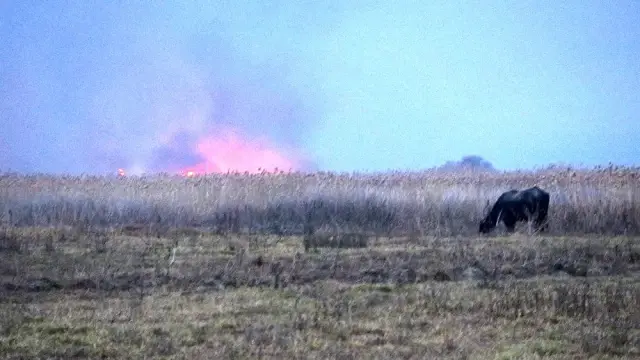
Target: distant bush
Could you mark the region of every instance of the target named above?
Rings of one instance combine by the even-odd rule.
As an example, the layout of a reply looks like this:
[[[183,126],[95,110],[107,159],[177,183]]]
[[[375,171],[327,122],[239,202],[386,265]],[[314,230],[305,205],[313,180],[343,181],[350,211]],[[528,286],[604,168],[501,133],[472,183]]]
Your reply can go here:
[[[303,234],[306,225],[330,233],[363,233],[387,235],[456,235],[475,234],[480,220],[491,203],[505,190],[537,185],[552,193],[549,218],[551,233],[640,234],[640,170],[627,168],[613,168],[578,169],[551,167],[532,171],[506,172],[480,172],[468,169],[455,171],[392,172],[381,174],[340,174],[321,172],[310,174],[219,174],[188,178],[169,175],[125,178],[52,176],[45,175],[31,176],[8,174],[0,175],[0,223],[13,226],[58,225],[105,227],[120,227],[133,224],[144,224],[158,232],[180,227],[204,227],[223,232]]]
[[[448,161],[438,169],[442,170],[471,170],[492,171],[496,170],[491,163],[480,156],[474,155],[464,156],[460,161]]]

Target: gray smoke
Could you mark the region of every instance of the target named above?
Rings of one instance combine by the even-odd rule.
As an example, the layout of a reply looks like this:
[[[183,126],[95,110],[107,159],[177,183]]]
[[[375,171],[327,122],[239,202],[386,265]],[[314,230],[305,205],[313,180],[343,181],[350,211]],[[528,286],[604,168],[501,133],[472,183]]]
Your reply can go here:
[[[17,2],[4,6],[0,27],[0,120],[0,171],[71,173],[112,173],[120,167],[141,171],[158,171],[192,165],[201,160],[193,148],[200,137],[213,136],[229,127],[248,139],[260,136],[268,139],[275,149],[293,149],[301,155],[305,153],[303,140],[316,117],[310,97],[304,97],[283,71],[294,59],[283,56],[256,61],[260,57],[237,47],[230,39],[233,29],[226,21],[223,5],[190,4],[171,9],[166,5],[147,6],[131,2],[103,3],[74,2],[65,4]],[[313,168],[312,160],[307,160],[302,166]],[[211,14],[202,15],[205,7]]]

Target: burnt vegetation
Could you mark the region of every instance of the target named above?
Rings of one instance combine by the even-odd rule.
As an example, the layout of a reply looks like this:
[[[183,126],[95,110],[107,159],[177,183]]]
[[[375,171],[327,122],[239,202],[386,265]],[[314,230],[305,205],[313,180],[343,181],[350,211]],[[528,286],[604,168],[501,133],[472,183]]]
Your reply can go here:
[[[171,177],[125,178],[25,176],[10,174],[0,175],[0,312],[0,351],[8,358],[243,358],[254,357],[281,358],[319,357],[324,358],[505,358],[637,358],[640,354],[640,281],[640,201],[637,169],[606,168],[583,170],[552,168],[528,172],[501,173],[468,169],[370,175],[309,174],[223,175],[188,178]],[[490,236],[478,234],[478,225],[487,214],[486,202],[494,203],[506,191],[535,185],[549,192],[548,232],[529,232],[527,222],[518,223],[512,233],[499,223]]]

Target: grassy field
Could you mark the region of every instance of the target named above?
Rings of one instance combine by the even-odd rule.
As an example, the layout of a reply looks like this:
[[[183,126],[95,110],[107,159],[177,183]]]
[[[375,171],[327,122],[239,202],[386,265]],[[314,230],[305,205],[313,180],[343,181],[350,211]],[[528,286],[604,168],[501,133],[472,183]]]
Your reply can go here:
[[[628,169],[587,170],[543,170],[531,173],[481,174],[293,175],[235,175],[188,179],[173,178],[123,179],[4,175],[0,179],[0,313],[0,358],[67,358],[311,358],[578,359],[640,358],[640,254],[640,205],[636,173]],[[485,204],[504,188],[537,185],[552,190],[551,233],[530,235],[523,226],[517,233],[506,237],[499,228],[493,236],[475,235]],[[313,223],[316,234],[305,236],[299,233],[305,222]]]

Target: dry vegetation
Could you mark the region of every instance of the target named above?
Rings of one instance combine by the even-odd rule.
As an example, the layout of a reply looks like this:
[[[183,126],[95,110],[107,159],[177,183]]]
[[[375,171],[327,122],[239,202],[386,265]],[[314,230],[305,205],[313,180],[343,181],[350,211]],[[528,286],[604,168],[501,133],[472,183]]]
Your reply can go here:
[[[208,176],[200,178],[151,177],[147,178],[117,178],[2,175],[0,179],[0,350],[3,358],[355,358],[537,359],[542,358],[639,358],[640,352],[640,220],[639,171],[632,169],[575,170],[554,168],[527,173],[404,173],[369,175],[301,174]],[[515,235],[476,236],[477,226],[487,203],[505,189],[539,185],[552,193],[549,235],[528,234],[524,227]],[[304,235],[311,227],[316,233]]]
[[[329,173],[260,175],[212,175],[194,178],[163,176],[140,178],[69,177],[0,175],[0,221],[17,226],[79,225],[104,227],[137,224],[156,227],[158,231],[176,227],[204,227],[224,232],[299,234],[305,222],[311,222],[317,228],[327,227],[330,232],[352,232],[393,235],[413,234],[443,236],[475,235],[478,223],[487,204],[507,189],[538,185],[551,192],[551,231],[556,234],[640,234],[640,195],[638,191],[640,170],[610,168],[591,170],[552,169],[526,173],[433,172],[337,175]]]

